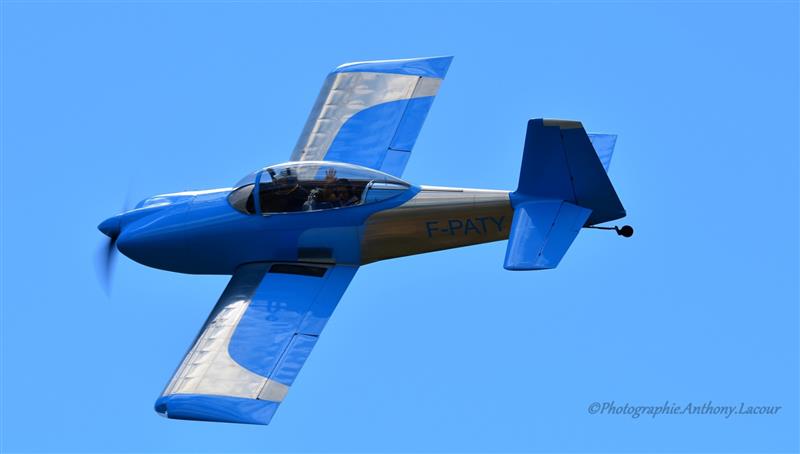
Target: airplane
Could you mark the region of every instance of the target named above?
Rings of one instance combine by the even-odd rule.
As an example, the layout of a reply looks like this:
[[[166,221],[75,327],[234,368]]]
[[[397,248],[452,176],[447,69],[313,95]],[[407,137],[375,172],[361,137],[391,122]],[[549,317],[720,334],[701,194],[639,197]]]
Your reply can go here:
[[[617,136],[587,133],[579,121],[535,119],[528,121],[518,186],[515,191],[413,185],[401,178],[426,116],[451,63],[452,56],[347,63],[329,73],[288,162],[257,169],[229,188],[161,194],[141,201],[134,208],[108,218],[97,227],[109,238],[104,266],[108,272],[116,250],[142,265],[180,273],[231,275],[231,279],[154,407],[157,413],[172,419],[258,424],[268,424],[293,383],[331,315],[360,266],[387,259],[508,239],[504,267],[509,270],[541,270],[555,268],[582,227],[612,229],[626,238],[634,234],[631,226],[605,227],[596,225],[627,216],[607,174]]]

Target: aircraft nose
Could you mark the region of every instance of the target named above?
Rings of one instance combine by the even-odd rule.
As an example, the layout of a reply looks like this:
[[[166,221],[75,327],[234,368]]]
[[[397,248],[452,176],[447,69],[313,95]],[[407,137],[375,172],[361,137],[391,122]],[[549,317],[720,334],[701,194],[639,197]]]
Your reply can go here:
[[[105,220],[98,225],[98,229],[103,233],[113,239],[119,237],[122,231],[128,229],[128,226],[141,219],[165,212],[174,205],[173,201],[168,200],[163,196],[146,199],[142,202],[136,208],[119,213]],[[145,202],[147,202],[144,207],[140,206]],[[162,200],[156,204],[156,199]]]
[[[120,215],[116,215],[105,220],[98,225],[98,229],[104,234],[111,238],[115,238],[119,235],[121,227]]]
[[[183,242],[181,236],[176,232],[154,228],[142,227],[144,228],[124,229],[117,240],[117,247],[123,254],[137,261],[158,262],[178,252],[182,248]]]
[[[172,270],[181,265],[186,249],[185,226],[184,221],[188,206],[184,205],[161,210],[153,216],[143,218],[136,222],[124,225],[118,238],[116,245],[119,251],[129,258],[144,265],[162,269]]]

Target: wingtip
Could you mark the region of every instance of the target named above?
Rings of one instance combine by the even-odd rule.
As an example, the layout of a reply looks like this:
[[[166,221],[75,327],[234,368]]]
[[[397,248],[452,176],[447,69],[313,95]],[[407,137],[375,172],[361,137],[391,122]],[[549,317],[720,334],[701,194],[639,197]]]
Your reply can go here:
[[[406,75],[415,75],[425,77],[444,78],[454,57],[452,56],[435,56],[431,57],[425,57],[402,59],[363,61],[347,63],[341,65],[334,69],[331,73],[350,72],[379,72]]]
[[[172,394],[159,397],[154,406],[155,411],[160,415],[169,419],[234,423],[244,424],[267,425],[271,420],[280,403],[271,401],[214,395],[186,394]]]

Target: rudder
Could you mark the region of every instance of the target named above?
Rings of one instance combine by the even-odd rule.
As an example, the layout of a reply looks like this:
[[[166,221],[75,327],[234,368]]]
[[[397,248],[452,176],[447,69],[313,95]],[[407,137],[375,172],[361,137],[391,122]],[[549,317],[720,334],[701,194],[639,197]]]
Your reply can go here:
[[[527,200],[531,198],[562,200],[592,210],[591,214],[586,222],[587,226],[622,218],[626,213],[606,173],[604,166],[594,148],[590,139],[581,123],[576,121],[533,119],[528,124],[518,188],[511,196],[517,200]]]

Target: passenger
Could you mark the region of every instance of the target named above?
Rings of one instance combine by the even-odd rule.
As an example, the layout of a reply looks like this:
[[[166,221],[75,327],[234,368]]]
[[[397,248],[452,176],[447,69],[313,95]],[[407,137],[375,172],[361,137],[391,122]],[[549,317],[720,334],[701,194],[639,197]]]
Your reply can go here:
[[[355,192],[353,187],[347,179],[341,179],[338,183],[336,190],[336,197],[338,201],[340,206],[350,206],[358,204],[360,202],[360,198],[358,196]]]
[[[320,190],[315,188],[316,189],[311,190],[307,199],[303,204],[302,211],[310,211],[318,209],[318,204],[319,204],[318,200],[320,196]]]
[[[304,211],[309,211],[325,209],[339,207],[340,205],[334,192],[329,188],[323,188],[319,187],[311,190],[307,199],[304,203],[302,209]]]
[[[324,198],[325,202],[329,208],[335,208],[341,206],[335,191],[333,188],[326,188],[324,192]]]

